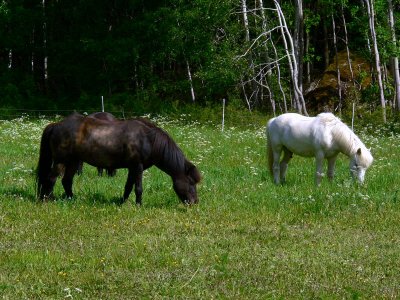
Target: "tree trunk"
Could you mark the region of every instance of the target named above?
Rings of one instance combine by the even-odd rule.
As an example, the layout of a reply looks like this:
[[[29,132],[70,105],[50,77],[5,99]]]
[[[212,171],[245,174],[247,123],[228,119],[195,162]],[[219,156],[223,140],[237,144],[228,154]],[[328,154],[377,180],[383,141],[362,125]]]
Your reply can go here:
[[[196,99],[193,85],[192,76],[190,66],[188,60],[186,59],[187,72],[188,78],[190,85],[190,90],[191,94],[192,102],[195,102]]]
[[[289,52],[287,41],[285,36],[286,36],[283,23],[279,9],[277,7],[277,11],[281,32],[282,37],[285,51],[288,59],[289,67],[292,79],[292,81],[294,92],[293,97],[294,103],[294,107],[297,109],[298,113],[301,113],[301,105],[299,99],[298,94],[295,87],[296,83],[295,76],[297,79],[297,75],[295,75],[291,56]],[[280,6],[279,5],[275,0],[275,6]]]
[[[375,30],[374,4],[374,0],[365,0],[365,1],[367,5],[367,9],[369,18],[369,22],[374,53],[375,57],[375,61],[377,76],[378,83],[379,87],[381,107],[382,111],[383,122],[386,123],[386,105],[384,95],[381,68],[379,52],[377,42],[377,38]]]
[[[257,91],[258,89],[257,82],[253,79],[253,75],[255,74],[253,58],[251,51],[249,54],[249,67],[251,70],[251,74],[250,85],[252,90],[251,95],[249,101],[254,97],[253,103],[257,103],[258,101],[258,95]],[[245,30],[245,39],[246,43],[250,43],[250,32],[248,19],[247,10],[247,5],[246,0],[241,0],[242,8],[243,22]]]
[[[324,42],[324,59],[325,69],[327,69],[329,65],[330,59],[329,43],[329,39],[327,25],[327,19],[323,20],[323,24]]]
[[[38,89],[43,93],[47,92],[46,91],[46,43],[46,34],[45,11],[45,0],[42,0],[42,11],[40,15],[41,17],[37,19],[34,26],[33,35],[33,56],[32,61],[34,78]]]
[[[333,14],[331,15],[332,21],[333,35],[333,39],[335,54],[336,61],[337,79],[337,85],[339,101],[339,112],[341,115],[342,103],[342,93],[340,75],[340,71],[338,57],[337,45],[336,28],[335,22]]]
[[[281,81],[281,76],[279,60],[277,50],[272,40],[270,40],[272,47],[274,51],[275,57],[275,62],[277,73],[277,78],[279,87],[283,98],[284,110],[285,114],[287,111],[287,106],[286,95],[282,86]]]
[[[267,32],[267,19],[264,11],[263,0],[258,0],[259,2],[259,8],[261,12],[262,26],[262,32],[265,33]],[[270,61],[268,53],[268,45],[269,44],[265,43],[265,60],[267,64],[268,66],[270,62]],[[271,71],[271,67],[268,67],[267,74],[267,76],[271,76],[272,72]],[[270,38],[271,34],[268,34],[268,38]]]
[[[298,68],[298,86],[300,91],[303,92],[303,67],[304,45],[304,25],[303,4],[303,0],[296,0],[295,2],[296,10],[294,38],[294,47],[296,63]]]
[[[343,3],[341,7],[341,12],[343,23],[344,31],[345,35],[344,40],[345,38],[345,44],[346,48],[348,65],[351,76],[351,80],[353,83],[353,85],[355,85],[353,69],[352,70],[352,65],[350,57],[350,51],[348,45],[348,36],[346,22],[344,14]]]
[[[309,86],[311,82],[311,64],[310,59],[307,59],[306,66],[306,81]],[[309,52],[310,40],[310,35],[308,31],[306,31],[305,49],[305,56],[308,56]]]
[[[298,81],[298,68],[295,57],[295,53],[294,49],[293,40],[288,29],[283,13],[279,4],[276,0],[274,0],[275,6],[276,6],[280,25],[282,30],[282,36],[285,48],[289,62],[289,67],[291,72],[294,92],[294,96],[297,104],[299,113],[303,113],[308,116],[304,99],[302,92],[299,88]],[[287,44],[286,37],[289,41],[290,45],[290,52]]]
[[[269,49],[268,44],[266,41],[265,46],[265,53],[263,56],[265,60],[267,66],[268,66],[266,71],[261,73],[262,77],[266,76],[265,77],[266,87],[268,91],[268,94],[270,98],[270,101],[274,115],[275,115],[276,111],[276,103],[275,99],[274,94],[269,86],[269,82],[271,81],[272,71],[272,66],[269,55]],[[258,0],[259,4],[259,8],[261,13],[262,25],[262,34],[266,34],[268,30],[267,25],[267,18],[264,11],[264,7],[263,0]],[[267,35],[267,40],[269,39],[271,41],[271,35],[270,31]],[[263,78],[260,79],[261,83]]]
[[[392,65],[394,76],[395,98],[395,107],[397,112],[400,112],[400,80],[399,65],[399,61],[397,56],[393,56],[392,59]],[[397,49],[397,42],[395,30],[395,26],[393,14],[393,7],[392,0],[388,0],[389,25],[390,25],[392,41],[394,48]]]

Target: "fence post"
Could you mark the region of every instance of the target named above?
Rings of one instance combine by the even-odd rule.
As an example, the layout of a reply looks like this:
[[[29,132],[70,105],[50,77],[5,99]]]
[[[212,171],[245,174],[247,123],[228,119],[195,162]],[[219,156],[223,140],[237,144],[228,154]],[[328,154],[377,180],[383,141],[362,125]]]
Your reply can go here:
[[[225,111],[225,98],[223,98],[223,104],[222,119],[222,130],[221,130],[223,133],[224,129],[224,125]]]

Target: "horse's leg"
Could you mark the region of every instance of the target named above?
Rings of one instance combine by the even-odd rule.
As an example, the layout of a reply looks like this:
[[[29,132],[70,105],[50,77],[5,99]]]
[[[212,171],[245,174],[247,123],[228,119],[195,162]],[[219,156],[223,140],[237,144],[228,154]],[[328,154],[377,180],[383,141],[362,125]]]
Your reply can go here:
[[[115,176],[116,170],[114,169],[108,168],[107,170],[106,168],[106,173],[108,177],[112,177]]]
[[[136,202],[137,205],[141,205],[142,199],[142,183],[143,167],[140,163],[139,165],[129,169],[127,181],[125,187],[124,195],[123,199],[124,203],[128,198],[133,188],[133,184],[135,184],[135,188]]]
[[[80,175],[81,175],[83,171],[83,161],[81,161],[78,163],[78,167],[77,174]]]
[[[279,184],[280,182],[280,158],[282,149],[281,148],[279,149],[273,149],[273,167],[272,165],[274,181],[275,184]]]
[[[323,171],[324,154],[321,152],[320,154],[319,151],[316,155],[316,166],[315,183],[318,187],[319,186],[321,182],[322,177],[324,176]]]
[[[335,164],[337,156],[336,155],[330,158],[328,158],[328,170],[327,172],[328,178],[331,182],[332,181],[334,176]]]
[[[73,197],[72,186],[73,182],[73,178],[79,167],[79,162],[73,162],[65,165],[65,170],[64,175],[62,179],[62,184],[64,188],[65,193],[68,198],[72,198]]]
[[[103,168],[98,167],[97,169],[98,173],[98,176],[102,176],[103,174]]]
[[[143,190],[142,186],[143,170],[143,165],[140,164],[137,170],[135,181],[135,189],[136,203],[137,205],[141,205],[142,203],[142,194]]]
[[[280,163],[280,177],[281,183],[285,183],[286,181],[286,175],[288,164],[290,160],[293,156],[293,153],[286,148],[284,148],[283,151],[284,151],[284,155]]]

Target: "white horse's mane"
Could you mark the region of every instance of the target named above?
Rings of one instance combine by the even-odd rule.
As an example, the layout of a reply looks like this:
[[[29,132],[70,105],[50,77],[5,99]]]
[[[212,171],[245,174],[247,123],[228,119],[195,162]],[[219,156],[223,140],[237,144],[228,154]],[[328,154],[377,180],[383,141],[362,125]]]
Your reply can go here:
[[[363,143],[353,131],[344,123],[338,118],[331,113],[321,113],[317,115],[317,116],[322,123],[323,123],[325,127],[331,130],[333,140],[343,147],[343,149],[347,155],[354,155],[357,150],[360,149],[362,154],[359,158],[359,163],[363,165],[369,166],[372,162],[373,158],[369,151]]]

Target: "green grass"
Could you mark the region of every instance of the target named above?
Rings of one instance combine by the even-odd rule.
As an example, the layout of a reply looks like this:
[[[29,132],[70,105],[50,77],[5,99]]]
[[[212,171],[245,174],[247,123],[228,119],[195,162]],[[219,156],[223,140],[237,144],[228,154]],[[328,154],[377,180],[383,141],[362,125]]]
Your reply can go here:
[[[204,178],[198,189],[200,203],[192,208],[181,204],[173,192],[170,178],[156,168],[146,171],[144,178],[143,207],[136,208],[132,194],[129,202],[121,206],[116,204],[123,191],[127,173],[120,169],[115,178],[97,177],[95,168],[85,165],[83,175],[75,177],[73,200],[63,200],[60,180],[55,187],[56,201],[41,204],[35,199],[34,176],[41,132],[49,119],[31,120],[25,118],[0,122],[0,294],[3,299],[106,299],[191,298],[200,299],[223,298],[231,299],[300,298],[400,298],[400,196],[398,183],[400,164],[399,136],[387,134],[378,128],[366,127],[357,131],[367,147],[371,147],[376,161],[367,173],[365,186],[355,186],[349,178],[348,159],[341,155],[337,163],[335,180],[332,184],[325,179],[319,188],[314,186],[314,160],[295,157],[289,166],[287,184],[283,186],[274,186],[266,168],[264,126],[268,119],[255,116],[251,126],[232,127],[233,122],[228,122],[224,132],[211,122],[188,122],[184,116],[180,119],[156,118],[157,123],[171,134],[187,155],[202,171]]]

